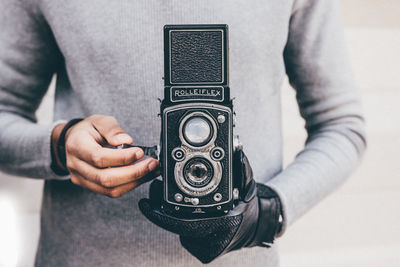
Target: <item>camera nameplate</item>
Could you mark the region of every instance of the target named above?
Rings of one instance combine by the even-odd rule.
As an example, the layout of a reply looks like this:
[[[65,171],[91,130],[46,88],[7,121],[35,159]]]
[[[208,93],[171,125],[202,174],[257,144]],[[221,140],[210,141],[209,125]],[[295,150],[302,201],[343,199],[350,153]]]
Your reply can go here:
[[[200,101],[225,102],[224,91],[224,87],[220,86],[200,86],[202,87],[196,86],[174,86],[170,88],[170,101],[173,103],[181,102],[196,101],[196,102]]]

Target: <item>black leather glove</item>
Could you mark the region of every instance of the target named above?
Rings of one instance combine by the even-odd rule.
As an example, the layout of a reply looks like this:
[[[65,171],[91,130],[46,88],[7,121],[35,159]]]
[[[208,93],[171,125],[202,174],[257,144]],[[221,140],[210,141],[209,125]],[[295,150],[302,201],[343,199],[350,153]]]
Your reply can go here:
[[[273,241],[280,228],[279,218],[281,209],[279,200],[275,192],[264,185],[255,183],[250,165],[245,155],[242,150],[237,150],[234,155],[234,180],[242,182],[242,191],[240,199],[233,210],[222,216],[214,217],[179,218],[165,212],[161,209],[162,199],[162,182],[158,180],[153,181],[150,187],[150,199],[141,199],[139,203],[139,207],[142,212],[150,221],[163,228],[179,235],[182,246],[203,263],[208,263],[220,256],[230,251],[239,249],[243,247],[262,246],[269,246]]]

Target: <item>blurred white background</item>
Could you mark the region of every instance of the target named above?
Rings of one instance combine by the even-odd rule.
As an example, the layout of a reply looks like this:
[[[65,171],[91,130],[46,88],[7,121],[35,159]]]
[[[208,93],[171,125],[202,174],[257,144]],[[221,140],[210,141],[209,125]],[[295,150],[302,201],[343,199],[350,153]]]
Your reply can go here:
[[[341,266],[345,267],[372,266],[399,267],[400,261],[400,118],[400,0],[342,0],[345,25],[350,54],[358,83],[363,93],[363,101],[368,131],[368,150],[360,167],[342,187],[319,204],[305,216],[296,222],[278,242],[281,248],[281,261],[283,267]],[[12,177],[0,173],[0,267],[32,266],[39,233],[39,216],[42,185],[42,181]],[[293,90],[286,84],[282,91],[285,164],[289,163],[302,148],[305,138],[304,123],[298,113]],[[41,124],[51,121],[52,100],[53,90],[49,92],[38,113]]]

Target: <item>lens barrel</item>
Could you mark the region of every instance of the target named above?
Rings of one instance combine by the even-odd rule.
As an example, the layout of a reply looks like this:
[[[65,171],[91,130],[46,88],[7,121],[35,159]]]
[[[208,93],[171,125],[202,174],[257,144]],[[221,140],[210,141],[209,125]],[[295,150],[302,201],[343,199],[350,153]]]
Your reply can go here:
[[[197,187],[197,188],[205,186],[210,182],[214,175],[213,168],[210,162],[204,158],[196,157],[198,158],[193,158],[186,163],[183,170],[183,174],[186,182],[192,186]]]

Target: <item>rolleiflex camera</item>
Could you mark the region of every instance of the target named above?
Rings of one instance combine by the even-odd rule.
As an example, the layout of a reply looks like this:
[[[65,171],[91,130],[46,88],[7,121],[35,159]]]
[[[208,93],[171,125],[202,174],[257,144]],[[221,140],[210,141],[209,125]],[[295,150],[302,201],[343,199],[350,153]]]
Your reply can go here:
[[[234,200],[238,198],[239,192],[235,185],[241,182],[233,181],[232,160],[234,150],[233,143],[233,109],[230,97],[228,66],[228,25],[165,25],[164,30],[164,68],[165,94],[161,106],[162,129],[161,134],[161,160],[164,189],[164,198],[163,209],[168,212],[185,214],[190,213],[212,213],[227,212],[233,208]]]

